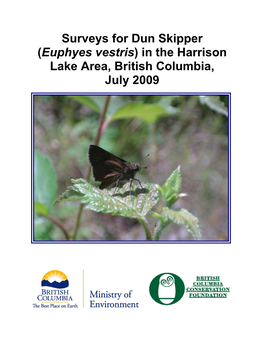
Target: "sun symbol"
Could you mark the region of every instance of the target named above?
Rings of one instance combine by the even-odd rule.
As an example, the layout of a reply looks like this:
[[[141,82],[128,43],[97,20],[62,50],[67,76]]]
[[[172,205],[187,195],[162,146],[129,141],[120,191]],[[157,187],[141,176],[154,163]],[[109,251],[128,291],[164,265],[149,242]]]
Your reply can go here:
[[[43,276],[42,281],[45,280],[49,281],[50,283],[55,282],[53,281],[59,282],[63,281],[68,280],[67,276],[62,272],[58,270],[53,270],[48,272]]]

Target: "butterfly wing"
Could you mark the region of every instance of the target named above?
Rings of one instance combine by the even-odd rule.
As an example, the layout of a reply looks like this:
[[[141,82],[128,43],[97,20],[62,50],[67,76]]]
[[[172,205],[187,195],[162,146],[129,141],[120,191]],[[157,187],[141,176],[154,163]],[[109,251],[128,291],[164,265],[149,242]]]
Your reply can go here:
[[[93,172],[94,177],[95,181],[100,181],[103,183],[98,187],[101,189],[105,188],[111,185],[112,183],[117,182],[120,177],[120,175],[126,168],[126,161],[122,159],[117,157],[101,148],[92,144],[89,149],[89,159],[92,166]]]

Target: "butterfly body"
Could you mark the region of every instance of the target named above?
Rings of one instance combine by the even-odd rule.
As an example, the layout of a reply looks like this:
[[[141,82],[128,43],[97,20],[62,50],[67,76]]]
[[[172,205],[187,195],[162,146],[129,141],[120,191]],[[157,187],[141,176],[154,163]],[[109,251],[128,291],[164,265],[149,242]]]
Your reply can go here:
[[[100,189],[104,189],[113,184],[118,187],[120,181],[130,181],[130,189],[133,180],[137,180],[141,186],[141,184],[139,180],[135,178],[136,173],[141,170],[141,165],[136,162],[134,163],[128,162],[114,155],[99,147],[94,145],[90,145],[89,150],[89,158],[93,171],[95,181],[100,181],[101,183],[99,187]]]

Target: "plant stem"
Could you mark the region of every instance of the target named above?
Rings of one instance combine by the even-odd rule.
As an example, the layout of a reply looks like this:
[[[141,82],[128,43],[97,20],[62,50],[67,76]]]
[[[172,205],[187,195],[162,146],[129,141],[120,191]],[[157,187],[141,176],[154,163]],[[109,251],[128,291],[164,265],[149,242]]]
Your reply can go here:
[[[159,220],[153,234],[153,240],[159,240],[161,233],[166,226],[171,222],[169,221],[163,222],[163,223],[160,221]]]
[[[144,228],[146,236],[146,240],[152,240],[152,236],[150,230],[147,220],[144,218],[140,219],[138,219],[141,224]]]
[[[67,232],[63,226],[59,221],[54,218],[50,216],[42,215],[44,214],[38,213],[42,216],[48,219],[58,226],[62,231],[65,236],[66,239],[69,240],[69,237]]]
[[[95,144],[93,145],[98,145],[100,140],[102,131],[103,123],[104,123],[107,110],[111,96],[106,96],[106,97],[103,109],[100,116],[98,126],[97,132],[93,143]],[[74,241],[76,238],[77,232],[79,227],[81,215],[84,205],[85,204],[80,204],[78,209],[75,226],[74,230],[73,239]],[[91,174],[91,167],[89,164],[87,171],[86,181],[87,180],[88,182]]]
[[[150,133],[151,145],[153,153],[152,156],[152,161],[154,165],[157,164],[158,158],[158,154],[157,156],[158,150],[157,145],[155,140],[156,128],[156,122],[155,124],[154,122],[149,125]]]

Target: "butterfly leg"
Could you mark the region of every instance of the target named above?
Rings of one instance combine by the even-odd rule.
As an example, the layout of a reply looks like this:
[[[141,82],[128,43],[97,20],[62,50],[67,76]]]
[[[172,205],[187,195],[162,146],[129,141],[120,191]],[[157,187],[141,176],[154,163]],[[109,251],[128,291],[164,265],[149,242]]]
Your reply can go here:
[[[131,195],[131,191],[133,178],[131,178],[130,181],[130,197]]]
[[[141,183],[138,179],[134,178],[133,180],[134,180],[138,181],[141,187],[142,189],[143,187]]]
[[[118,187],[120,179],[118,179],[115,185],[115,189],[113,195],[112,193],[112,197],[116,192],[118,189]]]

